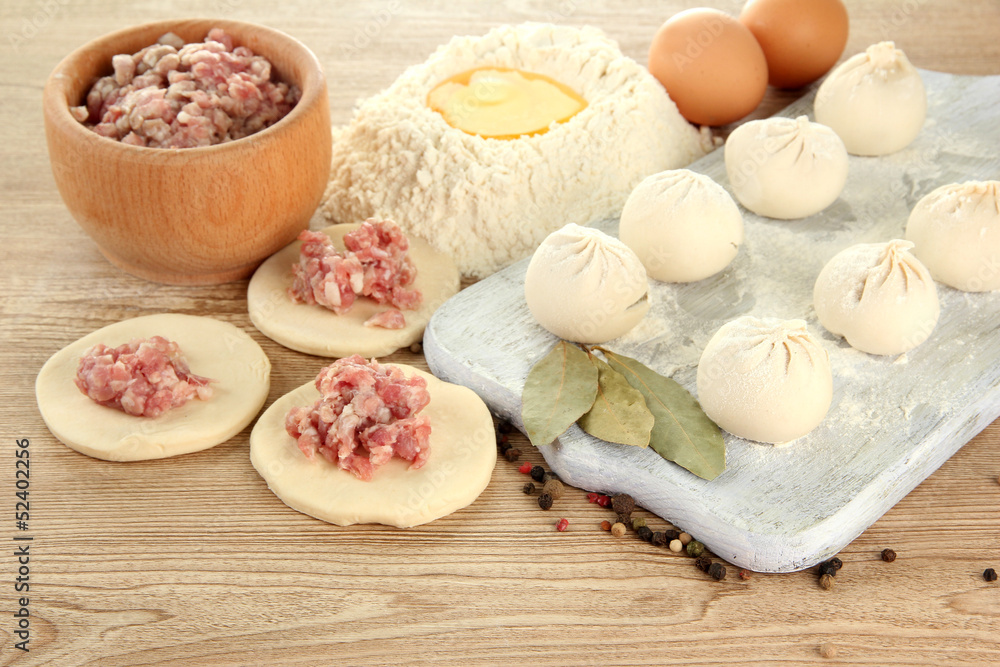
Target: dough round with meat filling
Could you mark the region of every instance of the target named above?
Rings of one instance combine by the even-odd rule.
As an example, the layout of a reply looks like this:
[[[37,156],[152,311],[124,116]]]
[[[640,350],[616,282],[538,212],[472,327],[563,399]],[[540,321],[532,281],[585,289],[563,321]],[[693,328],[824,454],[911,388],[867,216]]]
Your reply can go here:
[[[308,460],[285,429],[285,417],[291,408],[311,404],[321,395],[313,382],[303,385],[275,401],[257,421],[250,438],[250,461],[277,497],[293,509],[330,523],[343,526],[361,523],[377,523],[404,528],[422,524],[447,515],[472,503],[488,485],[497,457],[492,417],[485,403],[470,389],[443,381],[413,367],[397,364],[407,376],[415,374],[425,379],[432,400],[420,413],[431,419],[430,457],[422,467],[412,470],[408,461],[395,457],[377,469],[372,480],[363,481],[320,456]]]
[[[250,319],[262,333],[285,347],[304,353],[334,358],[357,354],[368,357],[387,355],[421,340],[425,326],[436,309],[459,290],[460,278],[458,270],[449,256],[434,249],[420,238],[409,237],[409,256],[417,268],[417,276],[411,286],[421,292],[423,299],[417,309],[402,311],[406,324],[402,329],[387,329],[363,324],[373,315],[391,308],[390,304],[379,304],[369,298],[359,296],[349,311],[340,315],[322,306],[293,302],[286,292],[293,282],[292,266],[299,260],[300,241],[293,242],[266,260],[257,270],[249,283],[247,299]],[[358,228],[360,224],[339,224],[322,229],[332,240],[338,251],[345,252],[344,235]]]
[[[43,420],[55,437],[74,450],[96,458],[115,461],[130,461],[163,458],[203,450],[224,442],[240,432],[252,421],[266,400],[270,385],[270,362],[261,347],[241,328],[211,318],[169,313],[134,318],[109,325],[83,337],[54,354],[43,366],[36,379],[36,397]],[[117,409],[99,404],[81,392],[74,381],[81,356],[96,343],[114,347],[137,337],[149,338],[155,334],[177,342],[193,373],[213,379],[213,396],[207,401],[194,399],[155,418],[134,416]]]

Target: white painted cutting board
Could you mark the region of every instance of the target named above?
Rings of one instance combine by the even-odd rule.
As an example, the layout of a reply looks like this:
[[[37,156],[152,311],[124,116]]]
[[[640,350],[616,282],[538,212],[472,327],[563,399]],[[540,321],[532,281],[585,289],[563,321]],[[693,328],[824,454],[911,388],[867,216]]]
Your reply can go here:
[[[914,144],[900,152],[883,158],[851,157],[849,181],[840,199],[822,213],[801,221],[785,222],[764,219],[745,211],[746,242],[734,263],[720,275],[684,287],[651,281],[654,307],[638,328],[608,346],[636,358],[694,391],[697,360],[711,335],[724,323],[742,314],[806,319],[830,353],[834,375],[834,400],[824,424],[804,438],[785,446],[762,445],[726,435],[727,470],[708,483],[648,450],[611,444],[590,437],[575,426],[542,452],[549,466],[570,484],[588,490],[631,493],[640,505],[690,532],[724,560],[759,572],[802,570],[836,554],[1000,414],[1000,293],[967,294],[939,285],[942,315],[932,338],[903,358],[876,357],[855,351],[820,327],[811,305],[812,284],[826,260],[848,245],[901,238],[909,212],[918,199],[941,184],[1000,178],[1000,76],[968,77],[922,71],[929,99],[928,123]],[[527,259],[464,290],[437,311],[424,334],[424,353],[434,375],[475,389],[495,413],[520,427],[520,395],[528,370],[557,341],[532,320],[522,296]],[[721,148],[691,166],[728,187]],[[794,103],[782,115],[811,114],[812,97]],[[595,225],[615,235],[616,219]]]

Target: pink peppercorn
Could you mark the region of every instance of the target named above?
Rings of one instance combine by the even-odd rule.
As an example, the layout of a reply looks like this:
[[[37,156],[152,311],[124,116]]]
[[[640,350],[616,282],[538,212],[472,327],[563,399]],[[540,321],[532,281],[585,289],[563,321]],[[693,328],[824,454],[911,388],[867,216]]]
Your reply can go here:
[[[602,507],[607,507],[611,505],[611,500],[609,496],[605,495],[600,495],[597,499],[597,504]]]
[[[523,474],[529,474],[533,466],[530,462],[525,462],[517,469]]]
[[[561,532],[567,530],[569,523],[567,519],[563,518],[558,521],[556,525],[556,529]]]
[[[595,492],[590,492],[586,494],[586,497],[589,503],[596,503],[600,495],[601,494],[593,493]]]

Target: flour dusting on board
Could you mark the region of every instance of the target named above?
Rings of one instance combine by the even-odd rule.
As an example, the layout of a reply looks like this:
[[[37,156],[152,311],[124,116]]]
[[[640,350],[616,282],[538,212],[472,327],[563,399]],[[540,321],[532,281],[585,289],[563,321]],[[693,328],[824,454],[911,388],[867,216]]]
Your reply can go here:
[[[901,239],[909,212],[920,198],[942,184],[994,178],[1000,171],[1000,131],[995,110],[1000,103],[1000,77],[973,77],[921,72],[929,92],[928,122],[915,142],[898,153],[878,158],[851,158],[848,181],[841,197],[825,211],[800,221],[766,220],[745,211],[746,241],[735,261],[722,273],[692,285],[651,282],[651,308],[647,321],[606,347],[642,362],[694,391],[697,362],[708,340],[721,325],[741,315],[802,320],[830,356],[834,395],[828,416],[815,430],[788,446],[761,445],[727,435],[727,470],[707,483],[645,449],[619,447],[596,440],[574,427],[542,453],[553,470],[571,484],[600,492],[631,492],[638,504],[697,534],[713,553],[742,567],[769,572],[800,570],[832,556],[862,532],[1000,413],[1000,291],[972,294],[938,285],[942,315],[930,338],[898,360],[900,355],[874,356],[855,350],[819,325],[812,304],[813,282],[830,257],[851,245]],[[434,373],[475,387],[497,413],[518,423],[521,388],[531,364],[551,348],[554,339],[532,321],[520,295],[523,263],[464,290],[436,314],[424,337],[425,353]],[[720,150],[689,167],[729,187]],[[792,117],[811,112],[810,97],[782,112]],[[504,312],[506,327],[497,328],[489,321],[484,312]],[[615,235],[615,219],[595,225]]]

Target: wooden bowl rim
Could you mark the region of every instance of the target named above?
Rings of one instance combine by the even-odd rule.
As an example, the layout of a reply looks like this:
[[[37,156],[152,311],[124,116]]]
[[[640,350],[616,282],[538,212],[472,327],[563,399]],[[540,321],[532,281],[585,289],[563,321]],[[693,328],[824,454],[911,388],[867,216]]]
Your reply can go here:
[[[45,119],[54,124],[73,141],[81,141],[89,150],[122,151],[132,159],[156,161],[169,160],[188,160],[208,154],[216,155],[229,151],[241,152],[252,143],[260,144],[278,140],[285,129],[296,123],[327,94],[323,68],[313,52],[299,40],[279,30],[260,24],[227,19],[197,18],[161,20],[139,24],[111,32],[87,42],[74,50],[59,62],[48,77],[43,90],[43,108]],[[229,33],[239,42],[246,31],[254,31],[277,43],[285,43],[297,52],[295,57],[302,62],[302,81],[292,81],[287,72],[282,71],[287,81],[300,86],[301,98],[288,114],[272,125],[246,137],[214,145],[188,148],[163,148],[136,146],[99,135],[70,115],[70,94],[73,90],[74,76],[71,72],[84,57],[92,53],[105,53],[109,68],[113,56],[123,51],[116,45],[138,32],[146,32],[163,34],[181,28],[192,29],[203,26],[206,34],[212,28],[219,27]],[[270,61],[270,56],[256,48],[253,53],[267,57]],[[95,80],[85,84],[89,91]]]

